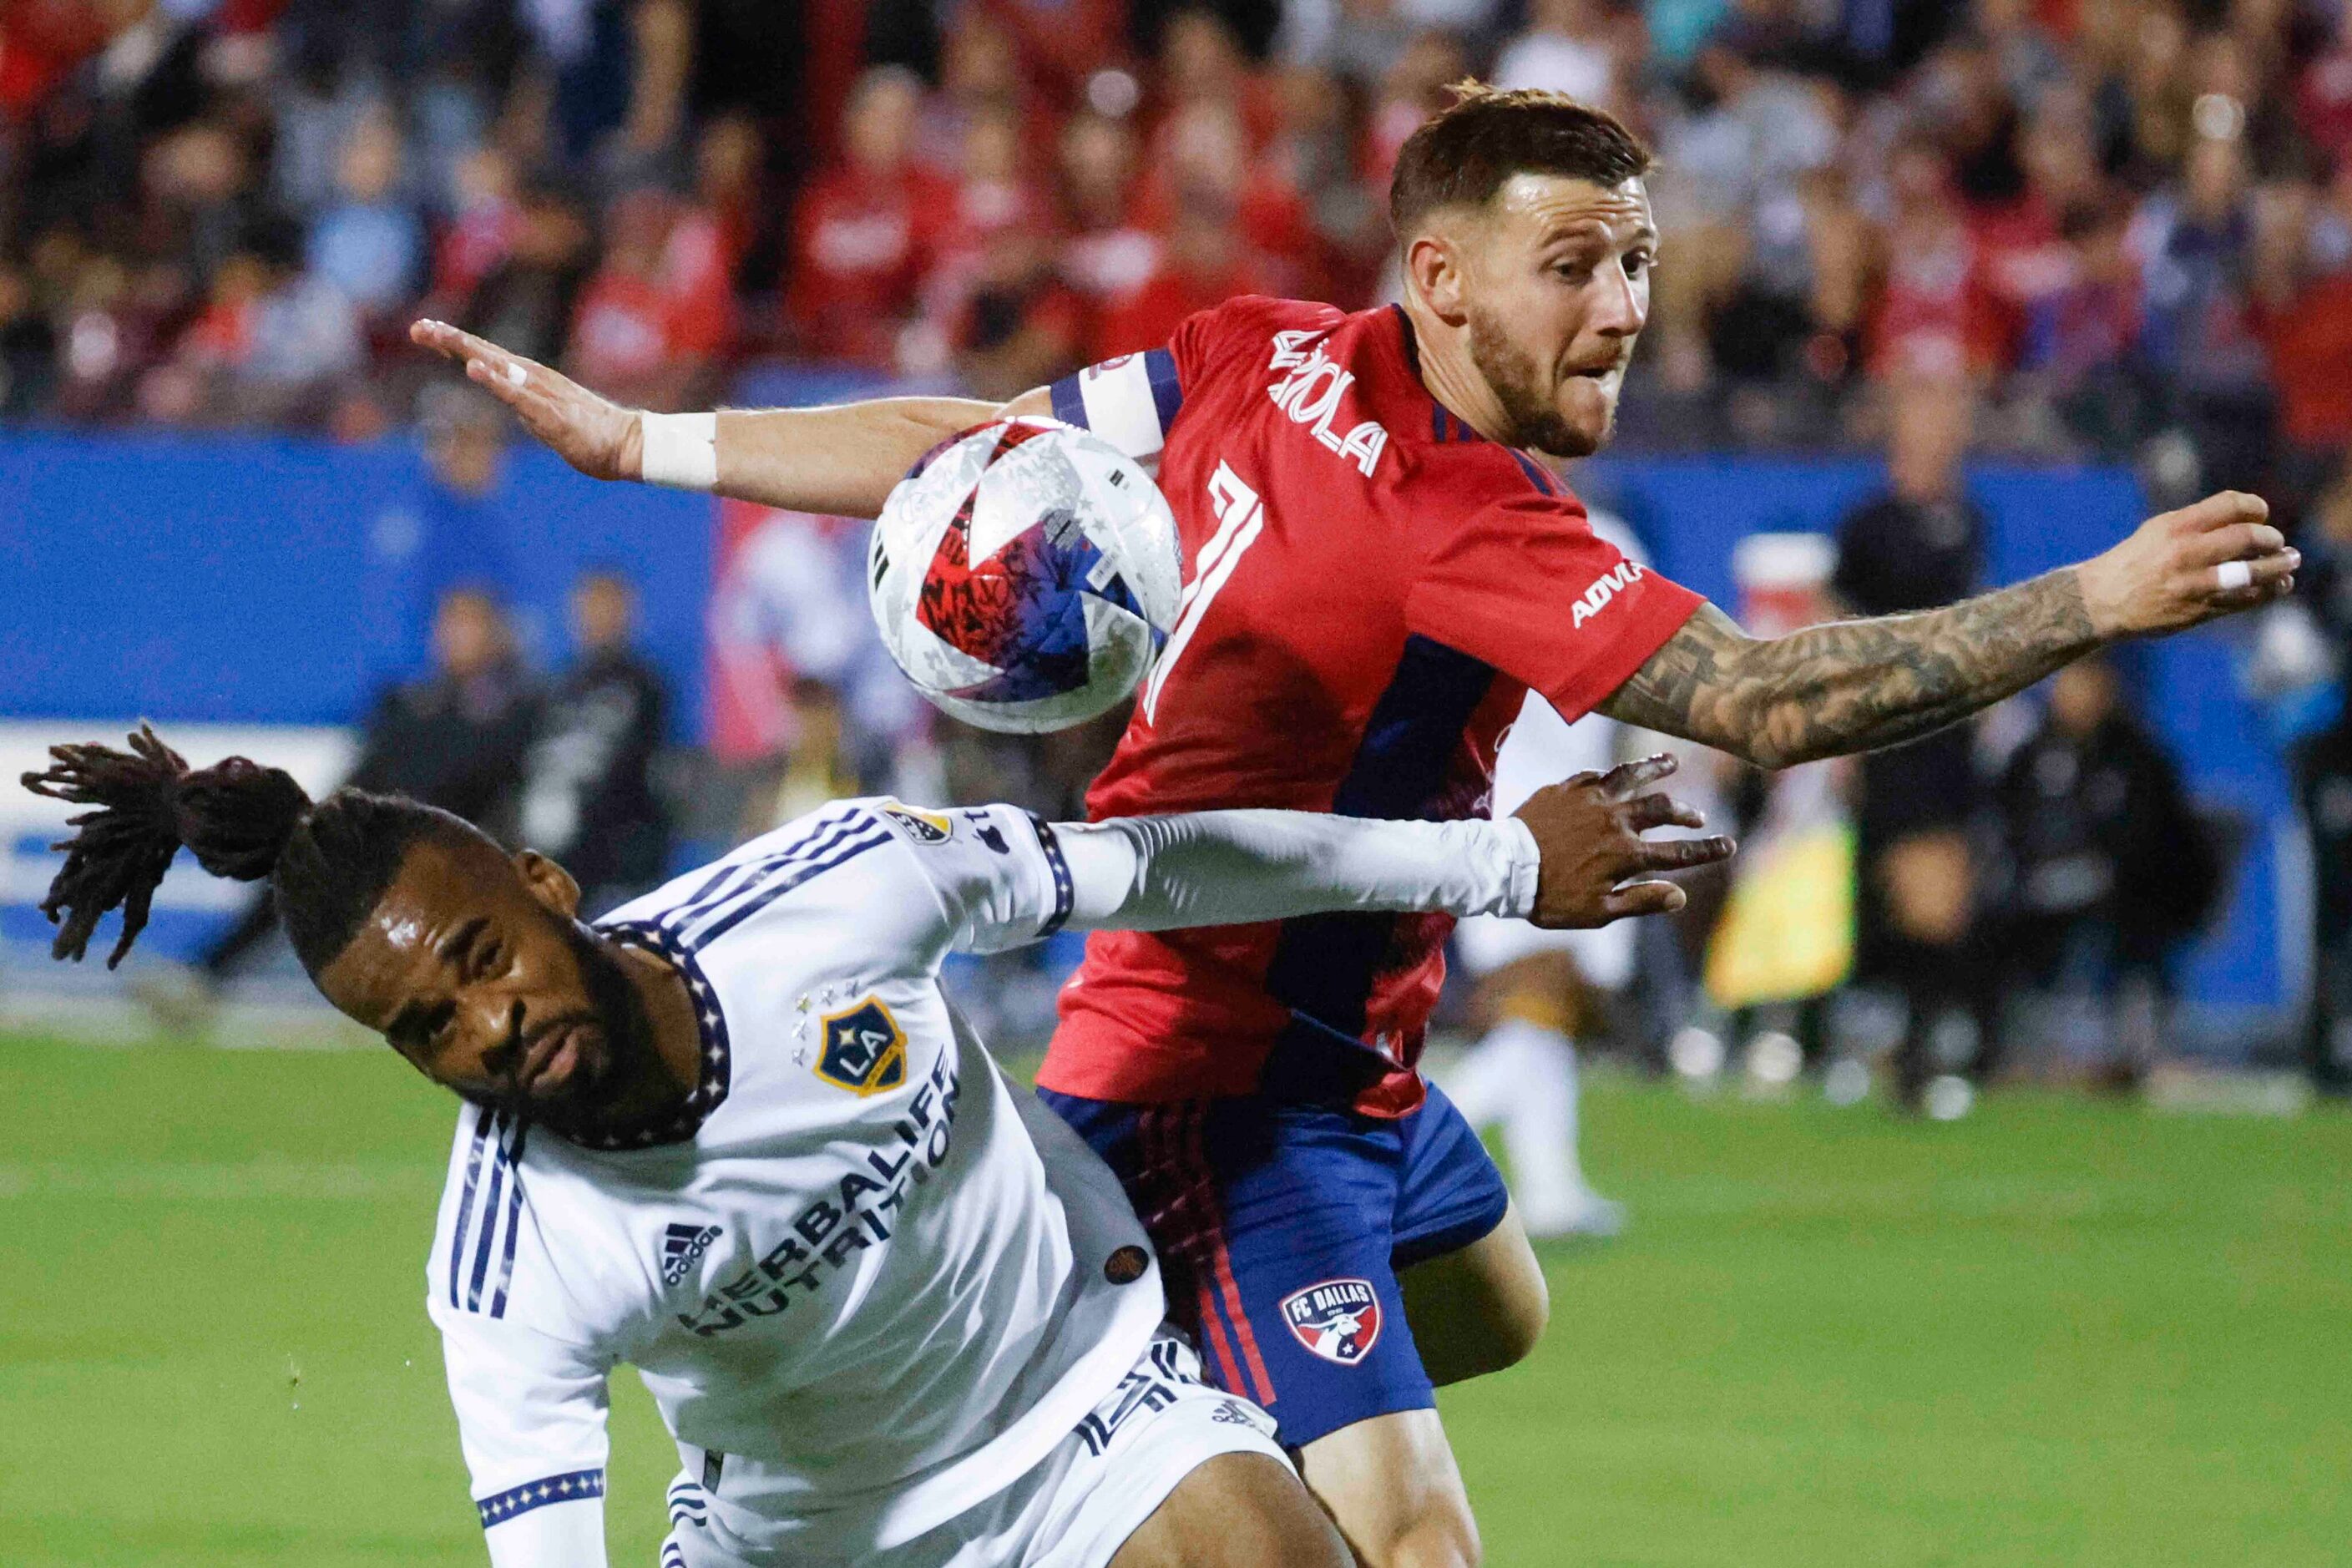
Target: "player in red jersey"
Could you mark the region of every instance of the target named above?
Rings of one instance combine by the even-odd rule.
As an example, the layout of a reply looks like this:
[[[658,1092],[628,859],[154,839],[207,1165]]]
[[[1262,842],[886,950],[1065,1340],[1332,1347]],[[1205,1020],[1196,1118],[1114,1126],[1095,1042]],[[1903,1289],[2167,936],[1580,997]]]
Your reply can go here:
[[[1649,154],[1614,119],[1556,95],[1470,90],[1407,141],[1391,195],[1407,289],[1402,306],[1354,314],[1301,302],[1244,298],[1187,321],[1169,345],[997,406],[953,399],[898,399],[810,410],[644,417],[451,328],[420,322],[416,341],[460,361],[572,464],[599,478],[652,478],[797,510],[872,516],[904,470],[944,436],[1002,415],[1060,414],[1156,465],[1188,555],[1185,608],[1091,803],[1097,816],[1246,805],[1437,818],[1482,812],[1496,734],[1530,688],[1571,719],[1588,710],[1702,742],[1768,768],[1897,742],[1957,721],[2109,641],[2175,631],[2284,595],[2298,562],[2255,497],[2227,493],[2156,518],[2094,560],[1927,614],[1828,624],[1768,641],[1597,541],[1544,460],[1598,449],[1646,311],[1656,237],[1644,184]],[[1094,939],[1040,1083],[1123,1175],[1218,1375],[1268,1405],[1360,1559],[1377,1568],[1475,1563],[1476,1532],[1429,1390],[1511,1363],[1533,1345],[1547,1312],[1541,1272],[1475,1139],[1412,1068],[1441,971],[1442,921],[1328,917],[1272,927]]]

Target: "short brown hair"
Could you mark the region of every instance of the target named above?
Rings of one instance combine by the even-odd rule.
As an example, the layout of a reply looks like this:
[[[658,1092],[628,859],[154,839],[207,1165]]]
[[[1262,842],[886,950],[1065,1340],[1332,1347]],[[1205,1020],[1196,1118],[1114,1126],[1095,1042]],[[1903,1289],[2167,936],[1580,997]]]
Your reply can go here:
[[[1515,174],[1534,173],[1581,179],[1607,188],[1648,173],[1654,162],[1649,149],[1612,113],[1557,92],[1536,89],[1500,90],[1471,79],[1452,86],[1454,101],[1415,130],[1401,147],[1391,183],[1391,217],[1400,241],[1431,211],[1450,206],[1483,207]]]

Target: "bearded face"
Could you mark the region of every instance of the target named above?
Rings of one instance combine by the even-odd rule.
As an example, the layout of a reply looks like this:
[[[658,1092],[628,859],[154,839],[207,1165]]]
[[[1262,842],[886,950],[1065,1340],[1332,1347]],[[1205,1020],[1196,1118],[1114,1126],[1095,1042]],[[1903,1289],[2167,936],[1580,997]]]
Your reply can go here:
[[[1638,177],[1607,188],[1570,177],[1520,173],[1506,182],[1485,209],[1447,217],[1442,237],[1454,262],[1445,290],[1460,315],[1467,356],[1507,428],[1496,434],[1507,443],[1566,458],[1589,457],[1611,437],[1622,379],[1650,309],[1650,269],[1656,237],[1645,188]]]
[[[1562,379],[1547,373],[1530,352],[1517,342],[1496,312],[1473,305],[1468,317],[1468,346],[1472,362],[1496,398],[1511,428],[1506,443],[1567,458],[1585,458],[1601,449],[1612,434],[1622,372],[1611,375],[1604,388],[1580,376],[1586,386],[1561,385]]]

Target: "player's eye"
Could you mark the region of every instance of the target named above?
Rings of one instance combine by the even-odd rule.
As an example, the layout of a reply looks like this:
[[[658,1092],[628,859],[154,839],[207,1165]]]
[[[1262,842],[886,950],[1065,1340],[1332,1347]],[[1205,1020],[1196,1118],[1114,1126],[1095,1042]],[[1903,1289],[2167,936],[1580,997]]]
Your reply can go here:
[[[1553,270],[1570,284],[1580,285],[1590,281],[1593,273],[1591,263],[1579,260],[1557,264]]]
[[[1626,255],[1623,263],[1625,273],[1630,278],[1638,278],[1654,269],[1655,265],[1654,258],[1644,252],[1636,251]]]
[[[473,978],[483,979],[498,973],[505,965],[505,951],[502,944],[493,940],[482,942],[474,952]]]

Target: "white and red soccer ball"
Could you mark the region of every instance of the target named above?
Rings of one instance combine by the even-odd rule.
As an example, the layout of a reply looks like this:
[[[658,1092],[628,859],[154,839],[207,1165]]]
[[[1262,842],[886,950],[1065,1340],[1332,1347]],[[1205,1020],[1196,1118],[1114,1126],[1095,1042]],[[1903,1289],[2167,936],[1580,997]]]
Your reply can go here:
[[[1107,710],[1136,689],[1176,617],[1181,594],[1180,547],[1175,521],[1157,487],[1131,459],[1086,430],[1045,419],[1016,419],[982,426],[935,448],[892,492],[873,531],[868,561],[869,600],[884,641],[898,667],[930,701],[955,717],[995,731],[1038,732],[1066,728]]]

